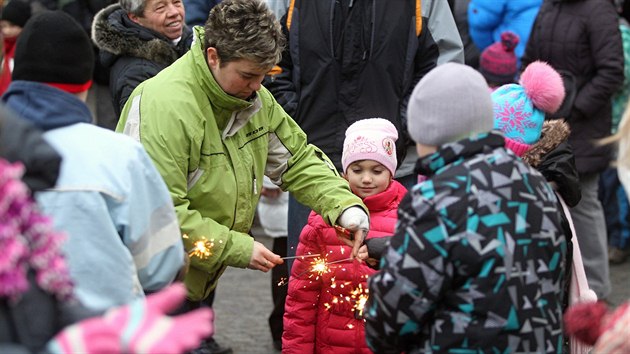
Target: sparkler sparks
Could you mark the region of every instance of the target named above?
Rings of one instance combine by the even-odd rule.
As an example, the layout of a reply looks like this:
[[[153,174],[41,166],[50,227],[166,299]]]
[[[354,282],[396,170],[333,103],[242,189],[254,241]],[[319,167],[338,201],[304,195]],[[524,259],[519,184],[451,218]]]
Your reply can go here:
[[[355,300],[355,303],[353,307],[355,311],[355,315],[359,318],[363,318],[363,312],[364,308],[369,296],[369,289],[364,289],[360,283],[359,286],[351,292],[351,298]]]
[[[212,255],[212,249],[214,246],[214,239],[210,240],[205,240],[207,239],[203,238],[202,239],[194,242],[193,247],[186,252],[192,257],[198,257],[202,259],[207,258]],[[188,235],[181,236],[186,239],[189,238]]]
[[[311,267],[308,272],[311,272],[318,277],[330,272],[330,268],[328,266],[329,263],[327,263],[325,258],[318,257],[313,261],[311,263]]]

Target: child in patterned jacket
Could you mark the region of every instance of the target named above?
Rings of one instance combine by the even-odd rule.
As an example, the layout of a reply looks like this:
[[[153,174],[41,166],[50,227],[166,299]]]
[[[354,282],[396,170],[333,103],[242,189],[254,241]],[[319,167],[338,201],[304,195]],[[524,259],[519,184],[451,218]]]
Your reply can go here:
[[[282,345],[283,353],[371,353],[365,342],[364,323],[362,316],[362,308],[367,296],[367,277],[375,272],[364,263],[351,257],[351,248],[339,239],[336,228],[327,225],[321,216],[312,212],[301,234],[296,254],[297,258],[292,267],[285,310],[283,341]],[[344,175],[354,193],[361,198],[370,211],[370,231],[367,238],[372,239],[393,234],[397,218],[397,208],[406,192],[405,188],[393,178],[397,164],[395,142],[398,137],[397,130],[391,122],[379,117],[357,121],[347,129],[342,157]]]
[[[473,69],[462,64],[448,63],[438,66],[421,79],[411,95],[408,108],[408,131],[416,143],[419,156],[415,171],[428,177],[426,181],[413,187],[399,205],[399,220],[378,272],[368,280],[370,295],[365,306],[366,340],[374,352],[438,353],[455,352],[554,352],[562,350],[562,312],[567,236],[562,226],[560,206],[550,186],[541,174],[506,148],[504,136],[493,131],[493,105],[484,77]]]

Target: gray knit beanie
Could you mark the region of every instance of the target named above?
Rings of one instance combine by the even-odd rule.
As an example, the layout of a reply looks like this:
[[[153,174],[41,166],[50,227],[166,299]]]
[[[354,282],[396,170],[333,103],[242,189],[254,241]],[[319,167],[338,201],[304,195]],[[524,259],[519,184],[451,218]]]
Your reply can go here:
[[[413,140],[424,145],[439,146],[465,138],[476,133],[488,132],[493,129],[493,106],[489,89],[483,76],[471,67],[462,64],[452,63],[446,63],[435,68],[422,78],[412,92],[407,109],[408,131]]]

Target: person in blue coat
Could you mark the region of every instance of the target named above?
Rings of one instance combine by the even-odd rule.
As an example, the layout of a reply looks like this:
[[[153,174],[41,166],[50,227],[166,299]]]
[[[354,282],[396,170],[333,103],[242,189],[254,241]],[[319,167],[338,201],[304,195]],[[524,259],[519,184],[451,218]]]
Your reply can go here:
[[[517,34],[520,39],[519,43],[514,50],[520,67],[520,59],[524,52],[533,24],[543,0],[471,0],[468,9],[468,15],[469,33],[475,45],[482,51],[493,43],[501,41],[501,34],[505,31],[511,31]]]
[[[140,144],[127,137],[92,124],[93,118],[85,102],[92,80],[94,67],[94,53],[88,35],[72,17],[60,11],[44,11],[29,20],[16,44],[15,63],[12,82],[1,101],[20,117],[43,131],[43,137],[62,157],[59,177],[53,187],[34,194],[41,211],[53,217],[55,228],[67,232],[67,241],[63,247],[75,285],[73,295],[90,310],[102,311],[145,297],[145,293],[157,292],[174,281],[185,264],[185,255],[178,223],[167,187],[148,155]]]

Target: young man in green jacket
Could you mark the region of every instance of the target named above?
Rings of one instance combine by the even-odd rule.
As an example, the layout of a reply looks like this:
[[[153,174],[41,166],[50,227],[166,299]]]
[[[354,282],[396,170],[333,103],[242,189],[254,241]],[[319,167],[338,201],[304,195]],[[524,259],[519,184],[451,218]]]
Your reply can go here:
[[[284,261],[248,235],[265,175],[284,190],[291,191],[299,201],[323,216],[329,224],[338,224],[356,232],[354,240],[344,239],[349,244],[355,246],[354,255],[369,227],[368,215],[362,201],[351,192],[346,181],[339,176],[330,160],[317,147],[307,144],[307,136],[261,84],[266,73],[279,61],[284,41],[279,24],[264,3],[254,0],[224,0],[212,10],[204,29],[196,26],[191,50],[172,65],[137,87],[124,107],[117,130],[135,138],[142,143],[164,178],[172,196],[179,219],[186,249],[193,249],[196,241],[207,241],[211,247],[209,256],[193,256],[186,280],[189,300],[197,301],[206,298],[227,266],[257,269],[265,272]]]

